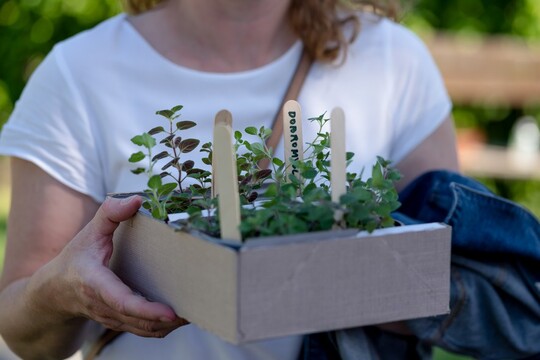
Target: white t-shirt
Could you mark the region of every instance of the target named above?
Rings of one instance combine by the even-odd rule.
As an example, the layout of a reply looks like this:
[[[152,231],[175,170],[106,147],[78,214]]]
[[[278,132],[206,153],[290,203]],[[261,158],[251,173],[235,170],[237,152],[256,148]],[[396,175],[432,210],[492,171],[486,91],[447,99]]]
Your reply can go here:
[[[197,71],[172,63],[153,49],[128,22],[125,15],[119,15],[91,29],[58,44],[33,74],[0,137],[0,153],[30,160],[62,183],[101,202],[107,193],[139,191],[145,187],[147,177],[130,173],[135,166],[127,161],[131,153],[139,150],[129,139],[165,122],[154,111],[184,105],[179,120],[193,120],[199,125],[187,131],[182,136],[199,138],[203,143],[211,140],[214,115],[221,109],[229,109],[233,115],[235,129],[243,129],[248,126],[270,126],[301,54],[302,45],[299,41],[274,62],[252,70],[234,73],[212,73]],[[313,64],[298,100],[302,107],[304,140],[313,140],[317,128],[306,119],[331,111],[334,106],[342,107],[346,116],[346,147],[356,155],[349,169],[359,171],[365,166],[364,176],[369,176],[372,165],[378,155],[397,163],[433,132],[450,113],[451,104],[439,72],[424,45],[407,29],[390,21],[363,14],[361,18],[361,34],[349,48],[344,65]],[[301,337],[297,336],[252,343],[244,346],[232,346],[191,324],[177,330],[164,339],[144,339],[126,333],[105,349],[100,359],[126,358],[127,353],[131,359],[167,358],[200,359],[296,359],[301,343]],[[201,154],[196,150],[185,156],[200,163]],[[279,157],[284,151],[281,143],[276,151]]]

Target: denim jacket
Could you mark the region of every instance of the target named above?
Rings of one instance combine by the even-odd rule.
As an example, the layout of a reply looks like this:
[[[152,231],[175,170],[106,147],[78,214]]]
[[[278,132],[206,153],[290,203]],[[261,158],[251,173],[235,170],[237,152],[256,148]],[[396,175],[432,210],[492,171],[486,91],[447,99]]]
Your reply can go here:
[[[300,359],[321,360],[327,359],[362,360],[382,359],[397,360],[431,359],[431,346],[435,345],[450,351],[482,359],[540,359],[540,223],[532,214],[519,205],[492,194],[486,187],[474,180],[458,174],[446,171],[432,171],[419,177],[400,193],[401,209],[394,217],[406,224],[425,222],[443,222],[452,226],[452,241],[450,314],[406,321],[414,336],[400,336],[383,331],[376,327],[355,328],[306,336]]]

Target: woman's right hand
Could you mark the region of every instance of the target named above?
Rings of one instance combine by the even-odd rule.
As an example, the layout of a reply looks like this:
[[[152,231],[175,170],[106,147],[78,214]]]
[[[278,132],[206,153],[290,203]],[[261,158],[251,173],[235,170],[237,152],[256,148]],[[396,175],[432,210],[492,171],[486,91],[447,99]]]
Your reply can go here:
[[[107,266],[113,249],[112,236],[120,221],[126,220],[136,212],[141,203],[141,198],[135,197],[123,200],[107,199],[101,206],[88,196],[66,186],[32,163],[18,158],[12,158],[12,193],[4,267],[0,281],[0,333],[10,348],[24,359],[53,359],[69,357],[80,347],[85,338],[88,319],[94,320],[109,328],[149,337],[162,337],[187,322],[176,316],[170,307],[162,304],[150,302],[130,290]]]
[[[91,319],[113,330],[130,332],[143,337],[163,337],[180,326],[187,324],[185,320],[177,316],[171,308],[163,304],[148,301],[128,288],[108,267],[113,248],[112,239],[113,233],[121,221],[126,220],[133,216],[141,204],[141,198],[137,196],[124,199],[108,198],[101,206],[92,220],[69,242],[58,256],[40,270],[29,284],[30,293],[40,294],[46,299],[55,299],[54,303],[47,302],[43,304],[36,302],[37,307],[44,306],[43,311],[53,311],[63,315],[66,319],[80,317]]]

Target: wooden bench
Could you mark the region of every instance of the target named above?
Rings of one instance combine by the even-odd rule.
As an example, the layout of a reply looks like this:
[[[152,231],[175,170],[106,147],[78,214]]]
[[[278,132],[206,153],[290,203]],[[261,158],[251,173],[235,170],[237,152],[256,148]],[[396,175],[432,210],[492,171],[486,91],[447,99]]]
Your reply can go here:
[[[520,108],[528,106],[540,106],[540,43],[527,43],[526,40],[504,37],[471,38],[442,34],[424,38],[441,71],[450,95],[455,104],[464,105],[510,106]],[[540,179],[540,151],[533,154],[524,154],[502,147],[496,147],[479,143],[475,145],[459,146],[460,164],[464,172],[474,176],[519,179]],[[461,144],[460,135],[458,131],[458,143]]]
[[[441,70],[451,97],[456,103],[465,104],[511,105],[518,107],[529,105],[540,105],[540,43],[532,44],[515,38],[501,37],[473,38],[444,35],[436,35],[425,39],[428,46]]]

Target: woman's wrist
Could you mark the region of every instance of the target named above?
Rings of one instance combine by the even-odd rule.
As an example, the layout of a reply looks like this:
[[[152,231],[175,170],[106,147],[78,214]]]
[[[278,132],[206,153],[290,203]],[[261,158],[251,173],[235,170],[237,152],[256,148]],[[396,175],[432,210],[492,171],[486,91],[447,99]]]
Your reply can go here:
[[[17,304],[13,312],[13,318],[17,319],[18,325],[10,326],[9,333],[5,334],[6,341],[21,357],[30,359],[35,358],[46,359],[48,354],[53,358],[67,358],[81,346],[84,327],[87,320],[77,314],[72,306],[73,298],[67,288],[61,285],[66,283],[67,272],[61,272],[54,259],[37,271],[30,277],[18,280],[9,286],[12,300]]]
[[[65,266],[60,262],[62,254],[57,257],[34,273],[29,279],[25,291],[25,298],[27,302],[28,310],[36,316],[51,325],[57,324],[59,325],[66,322],[71,322],[75,319],[82,318],[81,312],[77,309],[76,288],[70,278],[73,272],[68,266]]]

